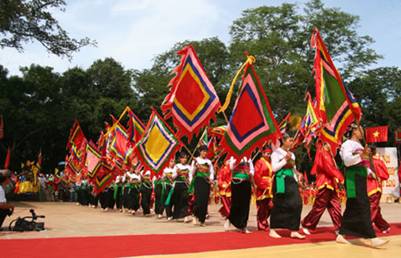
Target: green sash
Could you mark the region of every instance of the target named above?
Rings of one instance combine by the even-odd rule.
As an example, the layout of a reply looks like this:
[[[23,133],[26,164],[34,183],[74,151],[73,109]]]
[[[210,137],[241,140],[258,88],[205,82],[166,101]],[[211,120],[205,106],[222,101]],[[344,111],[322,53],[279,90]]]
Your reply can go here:
[[[208,172],[196,172],[195,176],[198,177],[208,178],[210,175]]]
[[[114,186],[114,190],[113,197],[115,201],[117,199],[118,189],[119,187],[123,187],[117,184],[115,184]],[[122,195],[122,192],[121,193]]]
[[[249,180],[249,175],[245,173],[238,172],[234,172],[233,177],[233,179],[245,180]]]
[[[170,189],[167,197],[164,204],[165,206],[169,206],[171,202],[171,200],[174,190],[174,184]]]
[[[294,173],[292,169],[281,169],[275,174],[276,182],[276,193],[285,193],[285,177],[288,176],[294,176]]]
[[[367,170],[365,167],[361,166],[350,166],[352,167],[347,167],[345,170],[345,180],[346,188],[347,198],[356,198],[356,193],[355,176],[358,175],[362,176],[363,177],[367,177]]]

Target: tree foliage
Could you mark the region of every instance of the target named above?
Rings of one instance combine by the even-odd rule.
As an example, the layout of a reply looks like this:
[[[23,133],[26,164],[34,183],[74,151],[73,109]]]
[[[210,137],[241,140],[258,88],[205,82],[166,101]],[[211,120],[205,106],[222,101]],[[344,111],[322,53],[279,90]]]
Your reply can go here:
[[[83,47],[91,44],[95,44],[95,42],[86,37],[82,39],[77,39],[71,38],[65,30],[60,26],[58,22],[53,16],[50,11],[54,8],[64,12],[65,0],[2,0],[0,3],[0,47],[3,48],[7,47],[14,48],[20,51],[23,51],[23,44],[36,40],[50,52],[58,56],[65,56],[71,58],[73,53]]]

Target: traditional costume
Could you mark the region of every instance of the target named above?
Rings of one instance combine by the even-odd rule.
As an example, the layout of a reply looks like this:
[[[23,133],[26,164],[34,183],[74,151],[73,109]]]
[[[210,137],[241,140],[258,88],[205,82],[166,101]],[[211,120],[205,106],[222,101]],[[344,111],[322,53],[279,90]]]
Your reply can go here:
[[[343,183],[344,179],[343,175],[339,170],[331,153],[331,150],[322,146],[317,148],[313,168],[312,166],[311,175],[316,175],[316,184],[317,192],[312,209],[302,221],[302,225],[304,229],[304,233],[309,234],[308,229],[316,229],[318,223],[323,213],[327,209],[332,220],[335,230],[338,231],[341,225],[342,216],[341,215],[341,201],[337,191],[338,189],[338,183]]]
[[[123,199],[123,185],[122,178],[119,176],[117,176],[116,181],[113,186],[113,200],[117,209],[121,211],[122,211]]]
[[[340,230],[340,235],[350,235],[365,238],[375,238],[376,236],[371,223],[370,205],[367,192],[367,177],[369,164],[369,160],[362,160],[360,153],[362,153],[364,149],[362,145],[358,142],[353,140],[346,140],[341,147],[340,154],[343,160],[345,167],[345,182],[347,198],[345,211],[344,211],[342,223]]]
[[[270,161],[266,157],[262,157],[256,161],[255,166],[255,171],[254,180],[256,187],[256,194],[257,216],[257,224],[258,230],[267,230],[269,226],[268,221],[271,211],[273,207],[272,192],[272,179],[273,173]]]
[[[141,205],[143,212],[143,213],[145,216],[150,214],[151,204],[151,198],[153,189],[152,184],[151,177],[151,173],[148,169],[142,176],[140,191],[141,193]]]
[[[207,213],[208,204],[210,192],[210,185],[212,181],[213,183],[214,177],[214,171],[212,162],[206,158],[197,157],[194,161],[192,167],[194,171],[194,193],[195,197],[194,202],[193,213],[196,219],[198,219],[202,226],[205,221]]]
[[[231,207],[231,185],[232,175],[228,161],[219,171],[217,175],[218,185],[220,198],[222,205],[222,206],[219,210],[220,214],[226,219],[228,219]]]
[[[232,172],[232,180],[231,184],[232,196],[232,200],[230,212],[229,217],[229,222],[239,229],[243,230],[243,232],[248,232],[246,228],[249,216],[250,205],[251,195],[252,190],[251,187],[251,177],[254,173],[254,169],[251,158],[250,160],[245,157],[238,163],[234,158],[231,158],[230,163],[230,168]]]
[[[295,154],[290,153],[291,158],[287,161],[286,159],[287,153],[283,148],[279,147],[273,152],[271,157],[272,161],[272,168],[274,173],[273,188],[273,208],[271,212],[270,223],[270,229],[284,228],[293,231],[299,231],[300,223],[302,208],[302,200],[299,192],[297,178],[295,171]]]
[[[192,179],[191,170],[192,170],[190,165],[178,163],[175,167],[173,177],[174,179],[173,190],[171,198],[171,203],[173,207],[173,219],[179,219],[188,216],[188,191],[189,183]]]
[[[165,209],[167,218],[171,217],[172,216],[172,212],[170,202],[166,207],[165,204],[167,198],[172,187],[172,179],[174,171],[174,168],[173,168],[168,167],[163,170],[163,174],[161,175],[159,179],[155,180],[154,184],[155,188],[155,213],[159,216],[157,217],[161,218],[164,212]]]
[[[367,187],[368,195],[370,203],[371,219],[372,223],[383,233],[387,233],[390,228],[389,224],[383,217],[381,213],[380,202],[381,197],[382,193],[382,181],[388,180],[389,176],[387,168],[384,162],[378,157],[373,157],[372,160],[373,166],[373,170],[375,174],[369,174],[368,176]]]

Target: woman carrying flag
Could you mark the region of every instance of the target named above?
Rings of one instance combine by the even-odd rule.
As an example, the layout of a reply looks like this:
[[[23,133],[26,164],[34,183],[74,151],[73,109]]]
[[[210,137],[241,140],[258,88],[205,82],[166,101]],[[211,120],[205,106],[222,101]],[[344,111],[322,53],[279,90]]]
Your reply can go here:
[[[272,161],[272,168],[274,173],[273,190],[273,208],[271,212],[270,223],[270,229],[269,236],[273,238],[282,238],[276,231],[276,229],[289,229],[291,232],[290,236],[293,238],[303,239],[306,237],[299,233],[300,223],[302,208],[302,200],[299,192],[297,178],[295,163],[295,155],[290,151],[293,145],[294,139],[287,134],[284,134],[282,140],[282,146],[278,148],[273,152],[271,157]]]
[[[367,177],[369,173],[372,173],[369,168],[370,164],[369,152],[368,148],[364,148],[360,142],[363,137],[363,128],[360,126],[355,124],[351,124],[349,134],[350,138],[343,143],[340,150],[340,154],[345,166],[345,178],[347,199],[341,227],[338,235],[336,241],[340,243],[349,243],[344,237],[344,235],[349,235],[363,238],[365,244],[374,247],[378,247],[387,243],[389,241],[377,238],[372,226],[369,200],[367,190]]]

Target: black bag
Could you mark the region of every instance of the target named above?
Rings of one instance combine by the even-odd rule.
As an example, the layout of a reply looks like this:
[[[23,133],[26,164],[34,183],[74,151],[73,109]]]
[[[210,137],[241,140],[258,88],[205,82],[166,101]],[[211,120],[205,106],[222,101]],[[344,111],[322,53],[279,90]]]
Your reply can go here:
[[[45,230],[44,226],[44,222],[36,222],[37,217],[38,218],[43,218],[46,216],[37,216],[32,208],[30,211],[32,213],[32,217],[22,217],[24,218],[19,217],[15,220],[10,223],[9,229],[13,231],[23,232],[24,231],[40,231]],[[13,222],[15,222],[15,223],[14,227],[12,227]],[[32,219],[30,220],[27,219]]]

